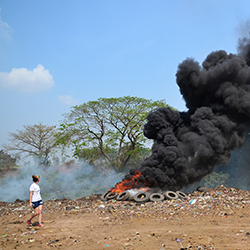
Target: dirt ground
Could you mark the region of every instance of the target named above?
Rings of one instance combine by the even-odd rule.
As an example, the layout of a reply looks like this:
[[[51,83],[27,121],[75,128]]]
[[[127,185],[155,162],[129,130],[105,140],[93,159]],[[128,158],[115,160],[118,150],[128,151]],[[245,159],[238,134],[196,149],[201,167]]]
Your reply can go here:
[[[186,249],[196,249],[237,250],[250,249],[250,192],[231,188],[220,187],[222,188],[205,192],[194,192],[190,194],[187,200],[166,200],[159,202],[136,203],[132,201],[122,201],[110,200],[106,202],[102,202],[99,195],[78,199],[73,201],[66,199],[60,200],[46,201],[43,208],[43,227],[39,229],[37,217],[32,221],[33,225],[29,226],[26,222],[32,211],[28,207],[28,202],[18,200],[13,203],[0,202],[0,249],[64,249],[85,249],[95,250],[110,249],[114,250],[125,249],[149,250]]]

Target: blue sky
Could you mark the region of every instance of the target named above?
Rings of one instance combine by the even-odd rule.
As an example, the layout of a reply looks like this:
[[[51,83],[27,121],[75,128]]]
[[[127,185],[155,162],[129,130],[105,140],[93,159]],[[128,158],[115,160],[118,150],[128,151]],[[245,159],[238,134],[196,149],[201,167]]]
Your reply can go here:
[[[117,1],[109,0],[103,1],[73,0],[45,0],[41,1],[21,0],[1,0],[0,5],[0,96],[1,112],[0,135],[0,146],[4,143],[8,143],[8,133],[22,129],[23,125],[33,125],[41,122],[48,125],[58,125],[63,118],[63,114],[69,112],[71,106],[105,97],[135,96],[155,100],[165,99],[168,104],[180,110],[185,110],[185,104],[179,92],[175,79],[178,64],[188,57],[194,57],[200,64],[210,52],[222,49],[235,54],[238,38],[248,34],[247,26],[250,14],[248,1],[212,0],[208,1],[188,0],[160,0],[156,1],[138,0]]]

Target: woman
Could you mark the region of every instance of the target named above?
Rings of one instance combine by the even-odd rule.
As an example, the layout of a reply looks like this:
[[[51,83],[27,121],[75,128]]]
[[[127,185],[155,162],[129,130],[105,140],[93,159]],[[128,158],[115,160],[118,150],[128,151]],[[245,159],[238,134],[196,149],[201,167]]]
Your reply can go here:
[[[34,217],[38,215],[39,221],[39,225],[37,226],[41,227],[43,226],[41,222],[42,222],[42,208],[43,204],[41,195],[40,194],[40,188],[38,185],[40,179],[38,175],[33,175],[32,177],[34,182],[30,187],[30,198],[29,200],[31,208],[32,206],[35,210],[35,213],[29,218],[31,219],[27,219],[27,223],[30,225],[32,225],[31,221]]]

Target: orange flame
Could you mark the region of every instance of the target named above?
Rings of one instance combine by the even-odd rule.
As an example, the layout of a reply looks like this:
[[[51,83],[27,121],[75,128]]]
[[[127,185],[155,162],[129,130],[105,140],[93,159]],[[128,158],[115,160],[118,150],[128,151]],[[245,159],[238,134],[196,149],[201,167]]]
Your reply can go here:
[[[109,192],[116,192],[119,194],[127,190],[133,189],[144,190],[142,191],[147,191],[150,189],[145,186],[149,186],[147,181],[144,182],[146,183],[140,183],[139,185],[139,179],[142,175],[140,171],[137,171],[136,173],[129,178],[126,179],[116,184],[115,187],[110,189]],[[137,186],[140,185],[140,187]]]

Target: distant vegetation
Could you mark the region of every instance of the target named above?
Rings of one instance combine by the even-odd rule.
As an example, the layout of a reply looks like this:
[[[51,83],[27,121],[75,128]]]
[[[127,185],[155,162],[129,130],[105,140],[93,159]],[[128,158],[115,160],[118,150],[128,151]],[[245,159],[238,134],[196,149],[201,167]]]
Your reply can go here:
[[[143,130],[147,115],[158,108],[168,106],[165,101],[154,101],[142,98],[126,96],[118,98],[100,98],[96,101],[92,101],[78,105],[73,107],[69,113],[64,115],[64,120],[59,127],[45,125],[41,123],[33,125],[24,125],[22,130],[10,133],[10,144],[4,146],[5,151],[13,153],[19,156],[31,156],[40,165],[46,167],[52,164],[53,157],[58,150],[65,156],[74,157],[79,160],[83,160],[94,168],[99,169],[105,168],[114,170],[117,172],[122,172],[126,169],[135,168],[139,167],[142,160],[146,157],[150,155],[149,141],[143,134]],[[69,154],[70,150],[72,154]]]
[[[5,174],[10,172],[15,171],[18,169],[17,162],[17,158],[10,155],[6,153],[2,150],[0,150],[0,178],[4,176]]]

